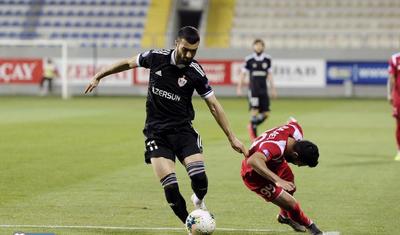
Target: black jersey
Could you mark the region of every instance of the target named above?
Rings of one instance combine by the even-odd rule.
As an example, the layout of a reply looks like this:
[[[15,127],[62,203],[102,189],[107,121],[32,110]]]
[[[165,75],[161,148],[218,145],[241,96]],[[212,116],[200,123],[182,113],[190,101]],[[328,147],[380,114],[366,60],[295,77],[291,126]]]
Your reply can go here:
[[[178,128],[186,125],[190,125],[194,118],[195,114],[192,104],[192,96],[195,89],[202,98],[207,98],[214,93],[208,82],[208,80],[202,68],[194,59],[189,66],[176,65],[175,58],[175,50],[161,49],[163,50],[152,50],[142,53],[138,56],[137,65],[150,69],[150,73],[146,106],[146,122],[144,130],[145,135],[147,131],[156,132],[160,132]]]
[[[254,53],[246,57],[246,63],[244,67],[249,73],[249,82],[250,80],[249,88],[251,92],[252,96],[267,95],[267,82],[266,80],[268,75],[271,71],[271,60],[270,56],[263,53],[260,56]]]

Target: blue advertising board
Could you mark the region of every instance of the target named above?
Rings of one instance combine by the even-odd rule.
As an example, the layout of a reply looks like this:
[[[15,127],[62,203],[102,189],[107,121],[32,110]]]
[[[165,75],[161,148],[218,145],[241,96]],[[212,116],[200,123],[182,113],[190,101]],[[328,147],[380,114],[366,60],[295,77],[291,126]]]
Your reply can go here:
[[[384,85],[387,83],[388,75],[388,63],[380,61],[374,62],[358,62],[350,61],[352,62],[332,61],[328,61],[327,64],[326,76],[327,80],[327,84],[342,84],[346,80],[351,80],[354,84],[377,85]]]

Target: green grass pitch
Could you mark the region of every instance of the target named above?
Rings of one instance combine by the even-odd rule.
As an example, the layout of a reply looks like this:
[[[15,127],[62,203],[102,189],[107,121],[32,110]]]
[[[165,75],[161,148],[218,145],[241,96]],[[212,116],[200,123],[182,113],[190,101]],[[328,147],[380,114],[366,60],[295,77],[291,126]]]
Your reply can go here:
[[[150,166],[143,162],[144,140],[142,132],[145,115],[145,98],[120,97],[82,97],[64,101],[57,98],[22,97],[0,97],[0,235],[12,234],[16,231],[33,232],[52,232],[58,234],[137,234],[154,235],[185,234],[184,230],[172,231],[89,228],[85,226],[168,228],[182,227],[164,200],[163,191]],[[307,215],[325,231],[339,231],[343,234],[398,234],[400,230],[400,162],[392,161],[395,154],[394,124],[390,106],[385,100],[335,99],[273,99],[271,118],[261,127],[265,129],[284,123],[290,115],[296,117],[303,126],[306,138],[315,141],[320,147],[320,165],[314,169],[293,167],[296,177],[297,191],[295,195]],[[242,157],[233,151],[202,100],[195,98],[196,118],[194,124],[202,137],[205,150],[207,173],[209,177],[209,192],[206,198],[207,207],[215,214],[218,228],[255,229],[269,229],[271,232],[215,231],[215,235],[240,234],[298,234],[274,221],[278,210],[274,205],[265,203],[242,185],[239,173]],[[246,127],[248,116],[246,99],[220,99],[236,134],[248,147],[249,143]],[[178,163],[177,174],[181,189],[190,210],[190,183],[183,167]],[[79,228],[47,228],[7,227],[3,225],[74,226],[83,226]]]

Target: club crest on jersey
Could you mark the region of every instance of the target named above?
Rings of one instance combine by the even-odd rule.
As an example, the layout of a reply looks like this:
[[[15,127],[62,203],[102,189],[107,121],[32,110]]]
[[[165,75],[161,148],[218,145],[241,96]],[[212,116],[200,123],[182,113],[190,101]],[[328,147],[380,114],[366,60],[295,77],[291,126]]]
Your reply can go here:
[[[262,68],[265,69],[267,68],[267,63],[263,62],[265,63],[262,63]]]
[[[257,66],[256,62],[255,64],[254,62],[252,65],[253,68],[256,68]]]
[[[181,88],[182,87],[187,83],[187,81],[184,76],[179,78],[178,79],[178,84]]]

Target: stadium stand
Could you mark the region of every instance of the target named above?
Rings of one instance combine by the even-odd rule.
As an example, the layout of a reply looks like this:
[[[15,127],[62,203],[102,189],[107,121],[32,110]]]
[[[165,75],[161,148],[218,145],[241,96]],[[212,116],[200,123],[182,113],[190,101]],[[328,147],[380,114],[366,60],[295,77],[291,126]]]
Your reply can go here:
[[[396,0],[383,0],[379,1],[371,0],[299,0],[295,1],[289,0],[236,0],[235,12],[231,32],[231,47],[248,47],[254,38],[259,37],[267,39],[270,48],[314,48],[318,49],[325,48],[396,48],[400,47],[400,1]]]
[[[5,0],[0,2],[0,25],[3,29],[0,35],[0,39],[61,39],[82,46],[88,46],[99,45],[105,47],[140,47],[148,9],[150,0],[47,0]]]
[[[230,46],[230,30],[232,26],[233,19],[235,7],[235,0],[210,0],[209,4],[208,19],[206,39],[205,39],[207,47],[220,47],[225,48]]]

